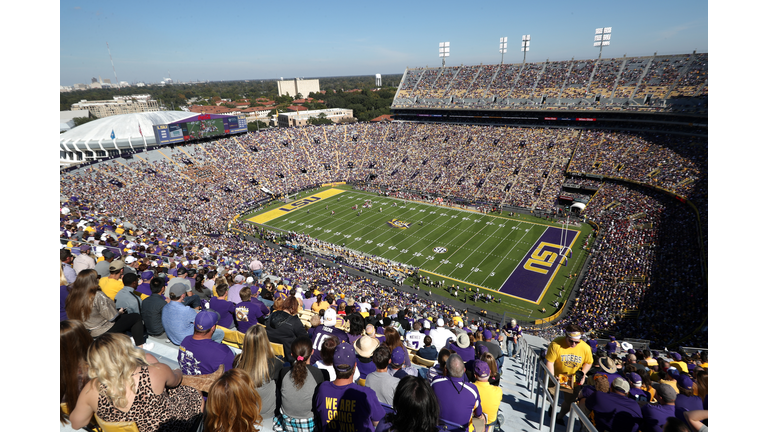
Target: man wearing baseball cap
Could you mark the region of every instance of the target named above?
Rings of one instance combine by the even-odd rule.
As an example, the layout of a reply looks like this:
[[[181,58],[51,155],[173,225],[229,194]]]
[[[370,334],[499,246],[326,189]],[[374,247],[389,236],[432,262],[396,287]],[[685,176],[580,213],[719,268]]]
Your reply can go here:
[[[455,335],[449,330],[444,327],[445,325],[443,318],[437,318],[437,327],[431,330],[429,334],[432,338],[434,345],[438,351],[446,346],[448,339],[455,338]]]
[[[630,390],[629,384],[624,378],[618,377],[613,380],[609,393],[604,393],[585,386],[582,396],[589,391],[591,392],[580,403],[580,408],[586,413],[593,412],[597,430],[620,431],[634,432],[638,431],[643,419],[640,407],[636,401],[626,396]]]
[[[580,370],[584,375],[579,382],[574,382],[574,387],[572,392],[564,392],[563,403],[563,407],[557,417],[557,423],[564,424],[564,417],[578,394],[579,388],[584,382],[584,378],[592,366],[593,360],[591,349],[588,344],[581,339],[583,332],[579,325],[569,324],[565,329],[566,335],[556,338],[549,344],[546,355],[546,366],[550,373],[557,377],[561,375],[571,376]]]
[[[73,260],[72,266],[75,272],[79,274],[82,270],[89,269],[95,269],[96,263],[93,257],[89,254],[91,250],[91,245],[84,244],[79,247],[79,255]]]
[[[95,269],[100,277],[109,277],[109,268],[110,264],[114,261],[115,257],[114,253],[110,249],[106,249],[101,253],[104,259],[100,261],[95,265]]]
[[[197,375],[214,373],[223,363],[225,371],[231,369],[234,359],[234,353],[228,346],[214,342],[212,338],[219,317],[217,313],[212,311],[200,311],[195,318],[192,335],[185,337],[179,347],[178,362],[184,375]]]
[[[668,417],[675,417],[675,401],[678,395],[673,388],[667,384],[659,384],[654,386],[656,393],[656,398],[659,404],[647,404],[641,410],[644,422],[642,428],[643,432],[662,432]]]
[[[168,287],[168,296],[170,300],[162,309],[162,323],[167,336],[172,343],[179,346],[186,337],[194,334],[194,322],[197,315],[198,311],[184,304],[185,297],[187,296],[187,288],[185,284],[175,284]],[[224,331],[216,329],[212,336],[212,340],[220,343],[224,337]]]
[[[315,401],[314,412],[316,413],[315,424],[320,426],[322,432],[344,431],[373,432],[378,424],[385,414],[374,390],[353,383],[353,375],[356,368],[356,362],[355,351],[350,343],[342,342],[335,348],[333,363],[336,379],[331,382],[327,381],[320,384]]]
[[[502,370],[502,367],[504,359],[504,355],[500,345],[494,338],[493,333],[490,329],[486,328],[482,333],[482,341],[477,341],[474,346],[486,346],[489,352],[493,355],[496,360],[498,369],[501,374]]]
[[[99,285],[101,289],[110,299],[114,300],[117,293],[122,289],[124,285],[122,281],[124,266],[124,262],[120,260],[114,260],[109,267],[109,276],[100,278]]]
[[[325,311],[322,322],[322,326],[316,328],[312,337],[314,351],[310,359],[311,365],[322,360],[320,349],[322,346],[324,340],[332,335],[337,336],[340,342],[349,342],[348,337],[348,333],[340,329],[336,328],[336,311],[330,308]]]

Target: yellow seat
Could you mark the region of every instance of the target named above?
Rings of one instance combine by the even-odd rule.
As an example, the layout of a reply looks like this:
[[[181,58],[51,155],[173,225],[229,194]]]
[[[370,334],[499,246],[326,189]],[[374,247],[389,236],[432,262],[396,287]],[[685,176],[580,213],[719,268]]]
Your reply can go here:
[[[103,432],[139,432],[139,430],[136,423],[127,421],[123,422],[107,422],[94,415],[99,426]]]
[[[285,358],[284,349],[283,345],[278,343],[270,342],[270,344],[272,347],[273,352],[275,356],[280,356],[284,358]]]
[[[412,358],[412,362],[416,364],[428,367],[432,367],[435,365],[436,361],[432,360],[428,360],[414,354]]]
[[[222,330],[225,334],[224,338],[222,342],[223,343],[229,346],[241,349],[244,341],[244,333],[234,330],[222,327],[217,325],[217,328]]]
[[[365,386],[365,384],[366,380],[362,378],[360,378],[357,380],[357,384],[361,386]]]

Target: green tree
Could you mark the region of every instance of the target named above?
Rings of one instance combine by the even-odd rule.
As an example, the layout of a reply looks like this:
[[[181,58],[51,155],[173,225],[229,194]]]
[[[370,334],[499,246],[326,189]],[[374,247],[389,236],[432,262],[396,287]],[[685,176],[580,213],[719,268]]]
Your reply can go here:
[[[260,129],[264,129],[268,127],[269,126],[265,123],[261,121],[257,120],[258,121],[250,122],[248,124],[248,131],[251,132],[256,131]]]
[[[320,125],[331,124],[335,123],[332,120],[328,119],[325,113],[321,113],[316,117],[311,118],[308,120],[308,124],[315,125]]]
[[[76,127],[89,122],[91,121],[98,120],[94,117],[75,117],[74,119],[73,117],[74,126]]]

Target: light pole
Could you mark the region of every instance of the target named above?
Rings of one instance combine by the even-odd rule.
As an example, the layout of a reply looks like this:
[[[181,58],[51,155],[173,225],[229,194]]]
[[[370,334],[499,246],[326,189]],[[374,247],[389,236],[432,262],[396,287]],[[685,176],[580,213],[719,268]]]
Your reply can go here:
[[[499,52],[501,53],[501,64],[503,64],[503,59],[504,55],[507,51],[507,37],[503,37],[501,38],[500,39],[500,48]]]
[[[611,35],[612,27],[606,27],[604,28],[597,28],[594,39],[594,47],[600,47],[600,51],[598,59],[600,59],[602,55],[602,50],[603,46],[609,46],[610,44]]]
[[[526,59],[526,55],[530,48],[530,39],[531,39],[530,35],[523,35],[522,38],[522,42],[521,51],[524,52],[524,58],[523,63],[525,63]]]
[[[442,65],[444,68],[445,64],[445,57],[449,57],[450,53],[450,42],[440,42],[439,45],[439,56],[442,60]]]

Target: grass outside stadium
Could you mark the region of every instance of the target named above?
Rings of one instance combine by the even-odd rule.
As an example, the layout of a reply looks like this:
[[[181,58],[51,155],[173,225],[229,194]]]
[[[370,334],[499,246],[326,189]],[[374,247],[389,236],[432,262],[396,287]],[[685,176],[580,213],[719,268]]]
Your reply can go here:
[[[541,252],[540,237],[550,226],[559,239],[563,224],[533,216],[504,213],[483,214],[474,210],[395,198],[354,189],[352,185],[335,185],[302,192],[288,200],[274,200],[260,210],[240,215],[240,219],[278,234],[292,231],[366,255],[371,255],[419,269],[419,274],[434,281],[444,281],[445,288],[430,288],[422,282],[420,289],[431,290],[433,295],[454,298],[447,290],[452,286],[460,287],[458,300],[464,300],[465,294],[461,288],[467,288],[466,305],[529,321],[551,317],[558,309],[553,302],[565,303],[585,262],[586,252],[583,247],[593,228],[589,224],[569,225],[567,229],[570,235],[566,241],[556,240],[556,244],[568,243],[572,252],[566,261],[560,257],[559,248],[549,243],[552,253]],[[523,268],[544,274],[529,288],[534,295],[518,296],[515,290],[505,289],[509,294],[499,290],[521,273],[526,273]],[[493,295],[499,302],[472,301],[470,290]],[[416,286],[417,278],[408,278],[403,283]],[[371,201],[371,208],[362,208],[367,199]]]

